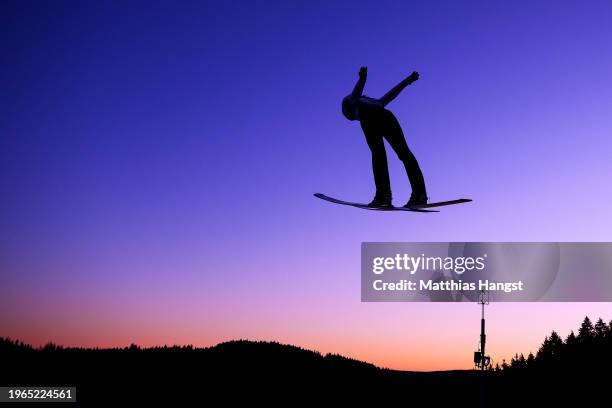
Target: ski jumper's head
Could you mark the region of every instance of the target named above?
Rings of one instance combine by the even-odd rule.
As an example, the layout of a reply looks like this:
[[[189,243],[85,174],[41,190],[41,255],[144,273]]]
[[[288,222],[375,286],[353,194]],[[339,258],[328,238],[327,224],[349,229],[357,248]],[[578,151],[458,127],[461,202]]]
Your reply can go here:
[[[358,99],[355,98],[348,94],[342,101],[342,113],[348,120],[353,121],[358,119],[357,111]]]

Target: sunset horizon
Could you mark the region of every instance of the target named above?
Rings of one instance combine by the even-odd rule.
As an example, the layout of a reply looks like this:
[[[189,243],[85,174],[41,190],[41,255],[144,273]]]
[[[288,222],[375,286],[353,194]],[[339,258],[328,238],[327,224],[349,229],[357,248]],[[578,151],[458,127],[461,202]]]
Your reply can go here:
[[[518,355],[535,354],[553,330],[564,340],[587,317],[612,322],[612,215],[608,208],[612,198],[612,115],[612,6],[605,1],[504,3],[475,0],[435,2],[291,2],[129,1],[11,1],[2,4],[3,59],[0,134],[0,336],[40,347],[50,342],[67,347],[101,348],[176,345],[207,347],[234,340],[270,341],[343,356],[394,370],[413,371],[487,370]],[[441,244],[453,266],[452,245],[497,245],[514,257],[482,255],[482,278],[506,298],[485,305],[486,329],[481,306],[450,281],[467,278],[471,270],[436,267],[412,270],[415,279],[431,280],[416,293],[392,288],[402,278],[403,268],[372,270],[363,267],[366,256],[427,258],[428,253],[410,249],[419,243]],[[574,242],[596,255],[594,263],[578,252],[557,247]],[[25,372],[19,379],[26,385],[53,383],[51,374],[30,380]],[[541,243],[551,243],[552,251],[534,255]],[[524,243],[525,252],[503,247]],[[550,369],[547,360],[531,372]]]

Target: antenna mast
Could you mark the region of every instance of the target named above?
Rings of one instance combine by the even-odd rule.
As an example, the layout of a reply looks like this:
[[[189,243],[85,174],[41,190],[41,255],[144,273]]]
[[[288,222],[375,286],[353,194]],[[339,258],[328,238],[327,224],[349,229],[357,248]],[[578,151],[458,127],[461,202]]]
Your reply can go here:
[[[478,301],[482,308],[481,321],[481,329],[479,346],[478,351],[474,352],[474,363],[476,368],[484,371],[488,367],[490,363],[490,357],[485,354],[486,337],[485,330],[485,320],[484,307],[489,304],[489,292],[484,290],[479,292]]]

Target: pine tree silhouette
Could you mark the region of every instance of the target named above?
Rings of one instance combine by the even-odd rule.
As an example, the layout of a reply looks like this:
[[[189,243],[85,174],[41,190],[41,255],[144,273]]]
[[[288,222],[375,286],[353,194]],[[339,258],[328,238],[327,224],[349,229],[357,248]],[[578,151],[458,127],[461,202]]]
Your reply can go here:
[[[595,338],[599,340],[604,339],[608,332],[608,327],[604,321],[602,320],[604,319],[599,318],[596,323],[594,327],[594,332]]]
[[[586,317],[585,317],[579,330],[578,339],[581,343],[585,343],[591,340],[595,335],[595,330],[591,321],[588,316]]]
[[[566,339],[566,344],[571,347],[574,347],[577,343],[577,338],[575,335],[573,330],[572,330]]]

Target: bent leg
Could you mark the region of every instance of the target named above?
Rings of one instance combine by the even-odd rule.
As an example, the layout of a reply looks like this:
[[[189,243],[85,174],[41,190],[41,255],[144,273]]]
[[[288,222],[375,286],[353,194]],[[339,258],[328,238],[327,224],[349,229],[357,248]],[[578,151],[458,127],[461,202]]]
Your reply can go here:
[[[388,168],[387,159],[383,138],[381,130],[374,126],[362,123],[362,128],[372,155],[372,165],[377,195],[390,194],[391,192]]]
[[[408,147],[402,130],[396,118],[390,113],[385,131],[385,137],[404,165],[412,190],[412,195],[415,196],[426,195],[426,189],[423,175],[419,165],[415,157]]]

